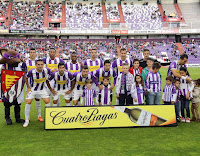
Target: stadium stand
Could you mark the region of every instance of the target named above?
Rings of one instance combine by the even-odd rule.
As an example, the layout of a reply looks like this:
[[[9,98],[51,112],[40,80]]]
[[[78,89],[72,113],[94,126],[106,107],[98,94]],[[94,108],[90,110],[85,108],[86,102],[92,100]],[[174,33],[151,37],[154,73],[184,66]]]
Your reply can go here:
[[[16,30],[33,30],[42,29],[44,21],[44,2],[39,1],[33,2],[21,1],[17,2],[13,2],[12,12],[11,17],[10,26],[11,24],[10,28]]]
[[[67,3],[66,6],[66,24],[69,29],[102,29],[103,26],[102,25],[103,18],[102,13],[102,8],[100,4],[101,3],[95,2],[90,3],[84,2],[82,3],[78,2],[76,3]]]
[[[122,8],[124,16],[125,21],[129,28],[129,29],[138,30],[142,30],[161,29],[162,25],[162,23],[158,7],[156,3],[149,3],[148,5],[144,5],[140,3],[137,3],[127,2],[122,4]]]
[[[50,2],[49,5],[49,18],[56,19],[61,19],[62,17],[62,4],[60,1],[59,3],[55,2]]]
[[[7,13],[8,7],[9,2],[7,1],[0,1],[0,17],[5,17]]]
[[[120,19],[120,16],[117,4],[116,3],[106,2],[106,7],[107,19]]]

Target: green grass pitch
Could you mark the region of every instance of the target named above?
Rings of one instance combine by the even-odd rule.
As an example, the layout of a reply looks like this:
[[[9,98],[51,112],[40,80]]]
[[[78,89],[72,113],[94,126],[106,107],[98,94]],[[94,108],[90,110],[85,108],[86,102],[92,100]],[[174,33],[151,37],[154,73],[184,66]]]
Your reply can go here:
[[[22,124],[15,123],[13,112],[13,107],[11,107],[11,117],[13,121],[13,125],[7,126],[4,119],[4,108],[2,102],[0,105],[0,130],[1,134],[0,141],[0,156],[20,155],[40,155],[44,156],[61,155],[75,156],[84,155],[100,156],[109,155],[119,156],[126,155],[153,155],[151,156],[160,155],[164,156],[167,155],[182,155],[186,156],[191,155],[200,155],[200,123],[191,122],[190,124],[184,123],[179,123],[178,127],[138,128],[124,128],[102,129],[90,129],[66,130],[44,131],[44,123],[40,123],[37,119],[36,106],[35,108],[35,101],[32,105],[30,119],[31,119],[29,127],[23,129]],[[199,70],[200,68],[189,68],[189,71],[193,79],[200,78]],[[164,87],[167,68],[161,68],[162,80],[162,88]],[[21,107],[21,113],[24,119],[24,111],[25,103],[23,103]],[[44,104],[42,101],[42,115],[44,118]]]

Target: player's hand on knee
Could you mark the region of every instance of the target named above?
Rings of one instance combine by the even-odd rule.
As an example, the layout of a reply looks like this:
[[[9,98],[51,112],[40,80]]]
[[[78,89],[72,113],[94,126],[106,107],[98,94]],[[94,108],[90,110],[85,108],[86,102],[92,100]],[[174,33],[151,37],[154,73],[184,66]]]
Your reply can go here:
[[[69,90],[64,93],[67,94],[67,95],[71,93],[73,91]]]
[[[54,96],[55,95],[58,93],[56,91],[52,89],[51,92]]]

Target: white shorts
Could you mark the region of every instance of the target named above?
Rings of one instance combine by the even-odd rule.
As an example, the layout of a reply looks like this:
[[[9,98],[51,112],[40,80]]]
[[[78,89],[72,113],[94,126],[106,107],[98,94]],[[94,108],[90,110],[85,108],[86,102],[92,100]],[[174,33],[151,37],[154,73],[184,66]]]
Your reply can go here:
[[[61,91],[57,91],[57,94],[55,95],[51,95],[53,96],[53,100],[58,100],[60,95],[62,95],[64,99],[69,100],[70,99],[70,95],[69,93],[68,95],[64,93],[68,90],[64,90],[66,91],[63,90]]]
[[[52,89],[53,87],[54,89],[54,82],[55,84],[54,80],[51,80],[49,83]],[[49,89],[47,85],[46,84],[46,89],[49,95],[51,95],[51,91]]]
[[[43,98],[41,99],[45,98],[49,98],[50,97],[47,91],[46,90],[43,90],[39,91],[31,91],[27,94],[26,99],[34,99],[35,98],[40,99]]]
[[[36,94],[35,99],[39,99],[41,98],[37,95]],[[26,93],[27,91],[27,85],[26,87]]]
[[[73,95],[73,100],[78,100],[81,96],[82,98],[83,90],[74,90],[73,93],[74,97]]]

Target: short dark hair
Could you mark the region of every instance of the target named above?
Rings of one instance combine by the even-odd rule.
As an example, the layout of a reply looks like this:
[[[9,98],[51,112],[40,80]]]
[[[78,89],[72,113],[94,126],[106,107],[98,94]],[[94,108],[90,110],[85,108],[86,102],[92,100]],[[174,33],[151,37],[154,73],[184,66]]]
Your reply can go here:
[[[110,81],[109,76],[104,76],[103,79],[104,81],[105,79],[109,81],[109,79]]]
[[[85,66],[82,66],[81,71],[84,69],[84,70],[89,69],[87,65],[83,65]]]
[[[37,50],[34,48],[30,48],[30,50]]]
[[[55,48],[50,48],[50,50],[52,50],[56,51]]]
[[[150,52],[149,49],[145,49],[144,48],[143,53],[147,51]]]
[[[174,83],[179,82],[180,82],[180,79],[176,79],[175,78]]]
[[[149,57],[148,59],[147,57],[147,62],[149,60],[153,62],[155,61],[153,59]]]
[[[37,59],[36,62],[37,65],[37,62],[43,62],[43,63],[45,62],[41,59]]]
[[[180,57],[181,60],[185,59],[184,58],[188,59],[188,55],[186,54],[182,54]]]
[[[107,63],[111,64],[110,60],[105,60],[104,63],[104,65]]]
[[[121,48],[120,51],[121,54],[121,51],[126,51],[126,49],[125,48]]]
[[[91,51],[93,50],[97,51],[97,48],[93,47]]]
[[[62,62],[61,61],[58,65],[58,69],[59,67],[64,65],[64,66],[66,65]]]
[[[134,58],[133,63],[136,62],[140,62],[139,59],[135,59]]]
[[[71,55],[75,54],[76,55],[78,54],[76,52],[72,52]]]
[[[183,67],[181,67],[180,70],[181,71],[187,72],[187,68]]]
[[[168,80],[172,82],[174,80],[172,76],[170,76],[172,75],[168,76],[167,75],[166,80]]]
[[[160,69],[161,67],[160,63],[156,62],[155,62],[152,67],[152,69]]]
[[[86,79],[85,84],[92,83],[93,83],[92,79]]]

